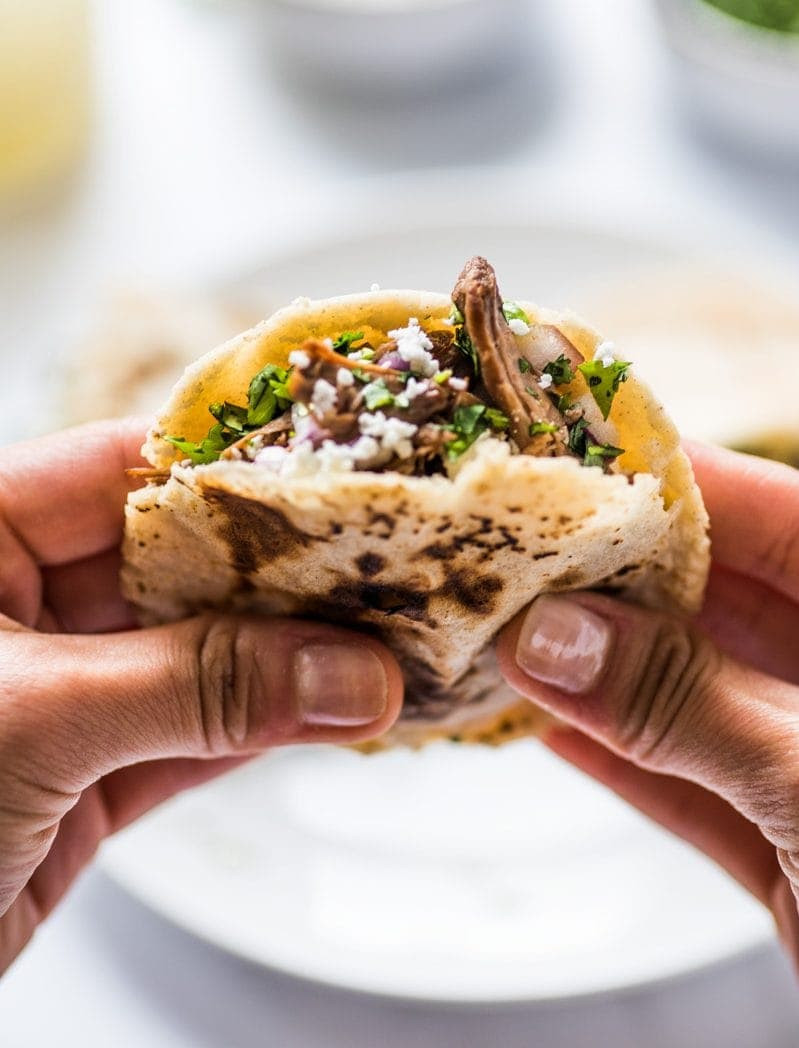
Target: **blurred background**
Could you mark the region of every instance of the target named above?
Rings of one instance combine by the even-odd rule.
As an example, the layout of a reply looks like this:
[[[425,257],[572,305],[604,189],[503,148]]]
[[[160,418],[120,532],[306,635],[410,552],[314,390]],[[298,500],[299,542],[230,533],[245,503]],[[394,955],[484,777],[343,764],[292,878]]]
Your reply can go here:
[[[0,0],[0,345],[5,393],[0,432],[3,443],[93,417],[154,410],[184,364],[294,297],[401,285],[447,291],[469,254],[487,254],[507,295],[579,310],[622,348],[658,390],[686,433],[799,462],[799,426],[792,385],[799,372],[799,3],[790,0],[264,0]],[[325,750],[281,753],[168,807],[112,844],[0,986],[3,1044],[156,1046],[587,1045],[795,1045],[799,1039],[799,999],[764,914],[715,869],[540,751],[532,741],[492,752],[436,748],[369,759]]]

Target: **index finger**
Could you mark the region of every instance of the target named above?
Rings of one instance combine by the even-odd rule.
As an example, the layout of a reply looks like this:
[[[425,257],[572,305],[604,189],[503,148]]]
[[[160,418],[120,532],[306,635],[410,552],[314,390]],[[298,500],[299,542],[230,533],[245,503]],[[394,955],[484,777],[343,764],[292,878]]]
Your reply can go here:
[[[123,509],[127,493],[132,486],[125,469],[142,464],[140,450],[147,424],[135,418],[87,424],[0,449],[0,521],[3,547],[9,537],[40,566],[60,565],[95,555],[115,546],[120,541],[124,520]]]
[[[783,464],[709,445],[686,443],[685,448],[691,459],[697,480],[710,516],[713,560],[741,574],[757,579],[794,600],[799,601],[799,471]]]

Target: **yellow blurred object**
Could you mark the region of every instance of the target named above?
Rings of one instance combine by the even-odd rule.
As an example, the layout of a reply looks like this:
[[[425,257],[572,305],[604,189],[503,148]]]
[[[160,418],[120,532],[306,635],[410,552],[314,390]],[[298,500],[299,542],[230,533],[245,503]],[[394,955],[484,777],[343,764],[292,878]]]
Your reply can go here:
[[[82,155],[87,140],[90,114],[90,45],[88,0],[0,0],[0,207],[24,202],[56,184],[70,173]]]

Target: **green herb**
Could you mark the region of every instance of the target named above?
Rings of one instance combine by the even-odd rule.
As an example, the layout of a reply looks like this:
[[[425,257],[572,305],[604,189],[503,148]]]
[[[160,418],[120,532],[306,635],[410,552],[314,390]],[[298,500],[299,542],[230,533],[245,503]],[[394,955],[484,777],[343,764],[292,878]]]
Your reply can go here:
[[[540,399],[539,392],[533,387],[529,386],[525,386],[525,391],[536,399]]]
[[[223,451],[238,439],[239,435],[228,430],[221,423],[212,427],[206,437],[201,441],[196,443],[180,438],[165,436],[165,439],[191,460],[192,464],[197,465],[208,464],[217,460]]]
[[[216,402],[209,405],[209,411],[218,424],[211,427],[206,437],[197,443],[165,435],[165,439],[190,459],[194,465],[207,464],[217,460],[221,453],[248,433],[260,428],[272,420],[278,410],[285,411],[292,402],[287,384],[292,368],[286,369],[270,364],[254,375],[248,387],[247,408],[227,401],[221,403]]]
[[[558,397],[557,407],[558,411],[562,413],[568,410],[573,406],[573,402],[569,394],[564,394]]]
[[[630,366],[630,362],[614,361],[606,367],[600,359],[595,359],[579,365],[579,369],[585,378],[592,394],[601,412],[604,419],[608,418],[614,398],[618,390],[620,383],[627,380],[627,370]]]
[[[504,430],[508,428],[510,420],[507,415],[497,409],[488,408],[485,413],[485,417],[490,426],[494,429],[499,430]]]
[[[564,385],[570,383],[574,377],[574,373],[568,359],[562,353],[556,360],[549,363],[543,369],[543,374],[549,374],[552,378],[554,385]]]
[[[503,305],[503,313],[507,321],[518,319],[529,325],[529,318],[525,311],[515,302],[505,302]]]
[[[248,417],[248,410],[226,401],[222,403],[212,403],[209,407],[210,414],[220,423],[222,427],[240,435],[246,432]]]
[[[532,436],[545,433],[553,433],[557,431],[559,427],[555,424],[542,421],[536,421],[531,424],[529,428],[529,435]]]
[[[608,444],[596,445],[598,444],[587,444],[583,462],[584,466],[594,466],[605,467],[607,460],[615,458],[623,454],[624,450]]]
[[[480,434],[490,427],[495,430],[505,430],[509,425],[509,418],[499,410],[490,408],[483,404],[473,404],[460,407],[455,410],[452,424],[444,428],[452,430],[456,433],[456,438],[447,444],[449,458],[457,458],[465,452],[475,441]]]
[[[475,376],[479,376],[480,371],[479,360],[476,350],[473,343],[466,330],[464,325],[456,327],[454,340],[457,348],[471,361]]]
[[[465,319],[463,315],[456,305],[453,304],[449,318],[449,323],[454,326],[461,326],[465,323]]]
[[[344,355],[348,355],[352,349],[353,343],[362,340],[365,334],[361,331],[344,331],[333,343],[333,350]]]
[[[528,360],[522,357],[518,357],[518,368],[520,373],[524,374],[531,371],[532,367]]]
[[[569,438],[568,442],[569,448],[573,453],[582,457],[586,454],[587,434],[588,425],[585,419],[581,416],[573,425],[569,427]]]
[[[384,379],[380,378],[372,382],[365,386],[363,392],[366,405],[369,411],[373,411],[384,406],[389,406],[393,404],[395,399],[394,396],[387,387]]]
[[[789,33],[799,33],[799,0],[705,0],[713,6],[736,18],[764,28]]]

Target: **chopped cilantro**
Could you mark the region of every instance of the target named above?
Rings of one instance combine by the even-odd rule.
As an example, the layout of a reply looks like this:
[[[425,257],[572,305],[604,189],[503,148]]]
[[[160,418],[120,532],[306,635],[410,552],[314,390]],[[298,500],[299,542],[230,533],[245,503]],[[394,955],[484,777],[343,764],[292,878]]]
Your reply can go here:
[[[504,430],[509,426],[509,418],[500,411],[479,403],[460,407],[455,410],[453,417],[453,423],[445,428],[452,430],[456,433],[455,439],[449,442],[447,446],[448,453],[450,458],[458,458],[473,444],[479,435],[489,427],[496,430]]]
[[[529,325],[529,318],[525,311],[515,302],[505,302],[503,305],[503,313],[507,321],[518,319]]]
[[[569,383],[574,379],[574,374],[570,362],[563,353],[556,360],[552,361],[545,366],[543,370],[543,374],[549,374],[552,378],[554,385],[564,385]]]
[[[472,341],[468,334],[464,325],[456,326],[455,335],[455,345],[471,362],[476,376],[479,376],[480,371],[479,360],[476,350]]]
[[[248,426],[255,427],[263,425],[272,420],[278,407],[284,411],[293,401],[288,389],[288,379],[292,369],[285,369],[272,364],[269,364],[255,375],[251,381],[248,390]]]
[[[545,433],[553,433],[557,431],[559,427],[555,424],[542,421],[536,421],[531,424],[529,428],[529,435],[532,436]]]
[[[587,433],[588,425],[585,419],[581,416],[573,425],[569,427],[569,449],[574,453],[582,457],[586,452],[586,446],[588,439]]]
[[[344,331],[338,338],[333,341],[333,350],[344,355],[348,355],[353,347],[353,343],[362,340],[365,334],[361,331]]]
[[[491,427],[498,430],[504,430],[508,428],[510,420],[507,415],[497,409],[488,408],[485,413],[485,417]]]
[[[453,418],[454,426],[457,432],[465,436],[470,436],[475,432],[482,417],[487,411],[485,404],[473,404],[459,407],[455,410]]]
[[[524,374],[531,371],[532,367],[528,360],[523,357],[518,357],[518,368],[520,373]]]
[[[364,387],[363,392],[366,405],[369,411],[373,411],[384,406],[389,406],[393,404],[395,399],[393,394],[389,391],[383,378],[379,378]]]
[[[604,419],[608,418],[615,395],[619,388],[620,383],[627,380],[627,370],[630,366],[630,362],[614,361],[606,367],[600,359],[594,359],[579,365],[579,370],[585,378],[593,396],[602,413]]]
[[[224,426],[220,423],[210,428],[207,436],[201,441],[197,443],[166,435],[164,439],[173,445],[196,465],[208,464],[217,460],[222,452],[238,438],[239,434],[226,431]]]
[[[587,444],[583,462],[584,466],[597,466],[604,467],[608,459],[613,459],[623,454],[624,450],[608,444]]]
[[[573,402],[569,394],[564,394],[558,397],[557,408],[560,413],[565,412],[573,406]]]
[[[226,401],[222,403],[214,403],[209,406],[209,412],[224,428],[240,435],[246,431],[248,416],[248,410]]]
[[[217,460],[221,453],[248,433],[260,428],[272,420],[278,410],[285,411],[292,402],[287,384],[292,368],[286,369],[270,364],[257,373],[249,383],[246,408],[228,401],[209,404],[209,411],[216,421],[205,438],[198,442],[187,441],[182,437],[164,436],[166,440],[189,458],[194,465],[208,464]]]

